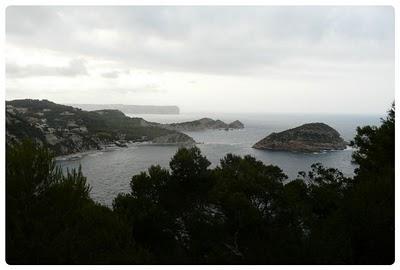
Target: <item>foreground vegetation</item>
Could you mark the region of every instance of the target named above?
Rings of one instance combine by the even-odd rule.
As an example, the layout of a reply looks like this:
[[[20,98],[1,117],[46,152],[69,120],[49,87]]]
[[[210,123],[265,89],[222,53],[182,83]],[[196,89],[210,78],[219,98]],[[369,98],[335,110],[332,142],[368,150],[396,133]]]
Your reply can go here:
[[[393,107],[380,127],[360,127],[352,144],[355,150],[353,158],[358,167],[353,178],[347,178],[340,171],[315,164],[308,173],[302,172],[296,180],[284,185],[286,175],[276,166],[266,165],[250,156],[241,157],[228,154],[215,169],[209,169],[210,162],[203,156],[198,148],[180,149],[172,159],[169,170],[153,165],[148,171],[132,177],[130,194],[121,194],[113,201],[113,210],[98,204],[88,197],[90,189],[80,170],[63,175],[55,165],[51,154],[47,150],[27,141],[7,148],[6,165],[6,252],[7,262],[11,264],[173,264],[386,264],[394,262],[394,132],[395,116]]]

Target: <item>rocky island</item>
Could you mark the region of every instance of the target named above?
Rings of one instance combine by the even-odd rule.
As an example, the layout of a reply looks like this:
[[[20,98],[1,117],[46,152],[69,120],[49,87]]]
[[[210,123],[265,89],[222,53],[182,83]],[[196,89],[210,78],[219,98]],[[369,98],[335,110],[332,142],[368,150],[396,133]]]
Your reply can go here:
[[[278,133],[272,133],[252,146],[253,148],[260,149],[299,152],[319,152],[327,150],[342,150],[346,148],[346,143],[335,129],[323,123],[310,123]]]
[[[202,131],[210,129],[228,130],[237,129],[243,129],[244,127],[243,123],[237,120],[230,123],[229,124],[224,122],[220,120],[214,120],[210,118],[203,118],[198,120],[186,122],[167,124],[160,126],[170,130],[181,131],[179,132],[186,131]]]
[[[98,149],[103,149],[108,146],[124,147],[131,142],[149,142],[163,144],[192,145],[196,142],[189,136],[178,131],[165,128],[160,124],[148,122],[142,118],[136,118],[128,117],[118,110],[108,110],[86,111],[74,107],[57,104],[47,100],[20,99],[6,102],[6,140],[7,144],[27,138],[34,140],[41,145],[45,145],[49,148],[57,155],[63,155]]]

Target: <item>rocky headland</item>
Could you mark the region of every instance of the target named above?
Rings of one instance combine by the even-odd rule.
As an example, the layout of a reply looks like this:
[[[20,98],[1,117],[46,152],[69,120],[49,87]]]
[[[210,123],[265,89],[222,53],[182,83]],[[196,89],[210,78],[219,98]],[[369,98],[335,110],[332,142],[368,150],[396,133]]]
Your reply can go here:
[[[133,142],[149,142],[161,144],[191,145],[196,142],[189,136],[178,131],[165,128],[160,124],[148,122],[142,118],[138,118],[128,117],[118,110],[108,110],[86,111],[74,107],[57,104],[47,100],[20,99],[6,102],[6,140],[7,144],[28,138],[48,147],[57,155],[64,155],[93,150],[97,149],[100,150],[109,146],[124,147]]]
[[[67,105],[82,109],[82,110],[91,111],[109,109],[118,110],[126,114],[179,114],[180,110],[178,106],[167,106],[145,105],[137,105],[115,104],[65,104]]]
[[[210,118],[203,118],[198,120],[178,123],[166,124],[162,125],[161,127],[171,130],[180,131],[180,132],[187,131],[202,131],[212,129],[222,130],[243,129],[244,127],[243,123],[237,120],[232,122],[233,123],[226,123],[220,120],[214,120]]]
[[[277,133],[272,133],[263,139],[254,144],[253,148],[259,149],[298,152],[319,152],[329,150],[342,150],[346,148],[347,144],[336,130],[329,126],[323,123],[308,123],[292,129]]]

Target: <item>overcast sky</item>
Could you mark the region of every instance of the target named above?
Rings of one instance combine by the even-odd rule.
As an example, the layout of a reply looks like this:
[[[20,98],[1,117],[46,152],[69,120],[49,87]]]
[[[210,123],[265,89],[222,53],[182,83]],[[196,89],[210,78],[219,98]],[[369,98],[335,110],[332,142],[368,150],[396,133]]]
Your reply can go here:
[[[384,113],[394,99],[394,9],[389,7],[140,7],[14,7],[6,9],[6,99],[31,98],[47,99],[60,103],[104,103],[178,105],[183,112],[201,111],[222,112],[271,112],[282,113],[291,112],[314,113]]]

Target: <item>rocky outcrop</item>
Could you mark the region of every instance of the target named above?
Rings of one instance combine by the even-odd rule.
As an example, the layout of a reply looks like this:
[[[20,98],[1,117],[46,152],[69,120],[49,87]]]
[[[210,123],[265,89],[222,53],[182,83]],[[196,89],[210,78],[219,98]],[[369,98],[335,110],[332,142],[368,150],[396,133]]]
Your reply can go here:
[[[169,134],[162,136],[156,138],[152,140],[152,143],[157,144],[167,145],[172,144],[177,144],[183,146],[191,146],[195,144],[196,142],[189,136],[185,134],[181,133],[172,133],[174,134]]]
[[[169,144],[178,144],[195,143],[192,138],[178,131],[165,128],[160,124],[148,122],[141,118],[128,117],[118,110],[113,110],[85,111],[74,107],[61,105],[45,100],[38,100],[25,99],[21,100],[6,101],[6,140],[8,144],[28,138],[48,147],[57,155],[64,155],[91,150],[96,150],[101,149],[106,145],[115,145],[119,147],[126,147],[128,142],[152,142],[159,143],[164,141]]]
[[[346,148],[346,143],[335,129],[323,123],[310,123],[278,133],[271,133],[270,135],[253,145],[253,148],[260,149],[275,150],[299,152],[319,152],[327,150],[342,150]]]
[[[244,128],[244,124],[237,120],[229,124],[226,123],[220,120],[214,120],[210,118],[203,118],[198,120],[186,122],[167,124],[162,125],[164,128],[177,131],[202,131],[212,129],[222,129],[226,130],[233,129],[240,129]]]
[[[244,124],[238,120],[237,120],[233,121],[233,122],[229,124],[229,128],[234,129],[242,129],[244,128]]]

